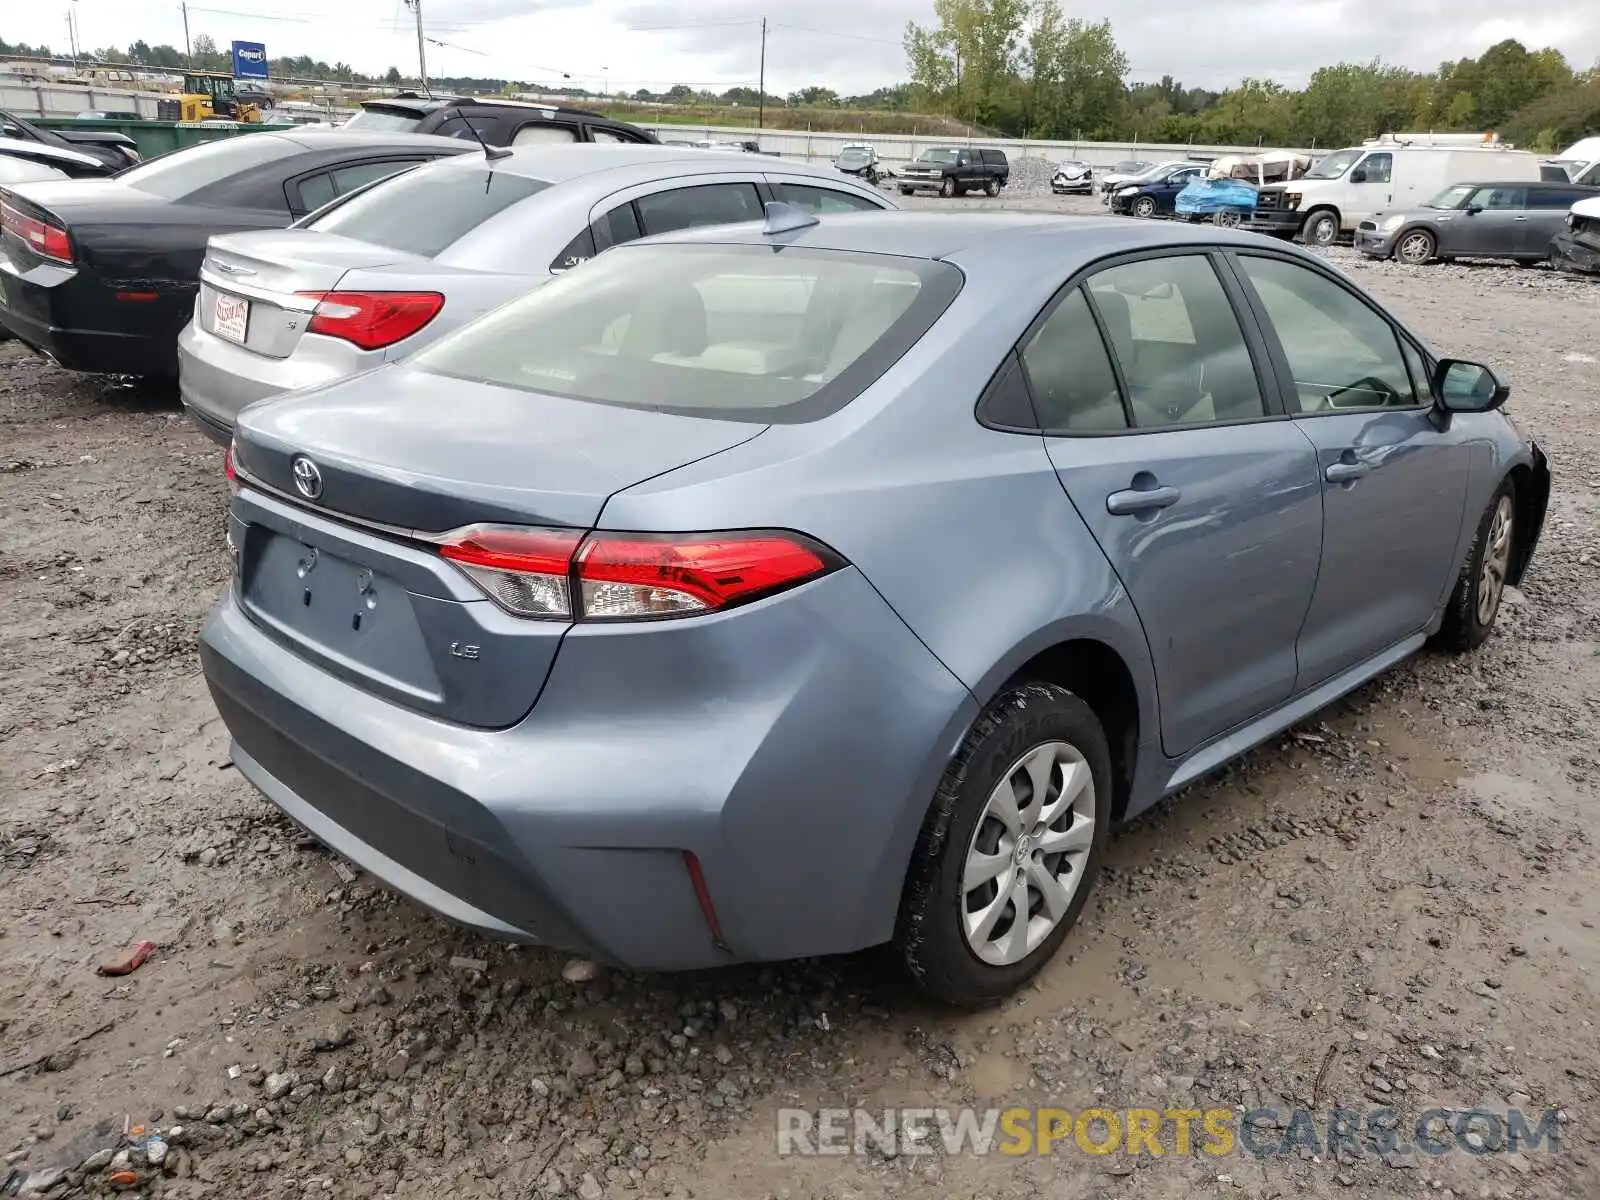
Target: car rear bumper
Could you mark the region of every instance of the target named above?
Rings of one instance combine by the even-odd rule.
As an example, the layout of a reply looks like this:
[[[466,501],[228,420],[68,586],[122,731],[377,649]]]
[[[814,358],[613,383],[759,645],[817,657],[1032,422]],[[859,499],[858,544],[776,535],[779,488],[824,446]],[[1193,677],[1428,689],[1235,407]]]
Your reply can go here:
[[[177,346],[179,392],[193,423],[210,437],[225,445],[230,439],[239,412],[250,403],[286,392],[323,384],[382,364],[382,353],[369,354],[370,361],[340,363],[303,354],[277,359],[255,353],[201,329],[192,320],[179,334]]]
[[[0,308],[0,323],[16,338],[66,369],[82,372],[164,376],[173,374],[174,363],[172,345],[140,329],[124,331],[87,327],[92,323],[74,307],[68,286],[47,286],[1,267],[5,302]],[[147,305],[141,302],[137,315],[142,319],[157,316],[171,304],[165,295]]]
[[[938,778],[975,711],[971,696],[915,638],[858,572],[849,567],[788,593],[724,614],[667,623],[578,627],[569,631],[534,710],[509,729],[491,730],[454,725],[383,700],[312,665],[252,622],[229,589],[200,635],[202,664],[243,774],[304,828],[393,888],[452,920],[493,935],[560,948],[639,969],[683,969],[856,950],[892,937],[906,865]],[[697,896],[684,852],[698,861],[722,934],[718,945]]]

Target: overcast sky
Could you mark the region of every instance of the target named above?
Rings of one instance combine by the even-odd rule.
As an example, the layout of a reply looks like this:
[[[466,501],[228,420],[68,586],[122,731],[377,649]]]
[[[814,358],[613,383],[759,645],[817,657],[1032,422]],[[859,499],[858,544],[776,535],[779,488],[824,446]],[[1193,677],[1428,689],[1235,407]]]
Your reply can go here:
[[[932,0],[423,0],[427,34],[448,46],[428,45],[429,74],[496,76],[554,82],[563,70],[580,86],[658,90],[676,82],[721,89],[757,81],[760,17],[768,17],[767,82],[779,94],[816,82],[845,93],[865,92],[905,78],[901,36],[907,20],[931,21]],[[1130,59],[1135,82],[1171,74],[1190,86],[1224,87],[1249,74],[1298,85],[1320,64],[1377,57],[1429,70],[1443,60],[1475,55],[1500,39],[1516,36],[1531,48],[1555,46],[1580,68],[1600,60],[1600,0],[1550,0],[1514,5],[1494,0],[1248,0],[1221,7],[1196,0],[1145,0],[1136,6],[1091,0],[1063,5],[1069,13],[1092,19],[1111,16],[1116,37]],[[234,39],[265,42],[269,54],[305,54],[377,73],[393,64],[414,73],[417,47],[403,0],[337,0],[338,28],[317,12],[316,0],[284,0],[259,6],[274,16],[250,15],[241,0],[203,0],[189,10],[190,34],[209,33],[222,47]],[[182,46],[184,30],[177,0],[8,0],[0,36],[66,49],[68,5],[75,6],[82,47],[125,46],[136,39]]]

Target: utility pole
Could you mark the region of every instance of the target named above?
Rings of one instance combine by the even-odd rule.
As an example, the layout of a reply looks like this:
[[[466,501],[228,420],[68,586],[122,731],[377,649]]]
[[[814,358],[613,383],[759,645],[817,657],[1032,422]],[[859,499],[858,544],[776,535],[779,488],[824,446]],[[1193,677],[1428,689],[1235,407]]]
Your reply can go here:
[[[192,73],[194,67],[192,49],[191,45],[186,0],[179,5],[183,15],[183,20],[185,40],[185,49],[187,65]]]
[[[758,78],[758,131],[764,129],[764,111],[765,89],[764,83],[765,71],[765,50],[767,34],[767,20],[764,16],[761,21],[761,35],[760,64]]]
[[[69,50],[73,61],[74,75],[78,73],[80,69],[78,59],[78,50],[72,10],[69,8],[66,19],[69,36]]]
[[[425,95],[431,96],[427,81],[426,68],[422,8],[421,0],[405,0],[406,4],[413,12],[415,16],[416,31],[419,60],[419,77],[422,89]]]

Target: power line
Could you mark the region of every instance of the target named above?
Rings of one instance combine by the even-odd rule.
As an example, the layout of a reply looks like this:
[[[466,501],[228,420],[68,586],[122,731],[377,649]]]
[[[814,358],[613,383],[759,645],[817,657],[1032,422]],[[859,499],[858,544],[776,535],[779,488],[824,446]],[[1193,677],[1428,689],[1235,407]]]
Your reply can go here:
[[[892,40],[856,34],[779,22],[773,22],[773,27],[820,35],[894,46],[903,48],[903,42],[898,40]]]

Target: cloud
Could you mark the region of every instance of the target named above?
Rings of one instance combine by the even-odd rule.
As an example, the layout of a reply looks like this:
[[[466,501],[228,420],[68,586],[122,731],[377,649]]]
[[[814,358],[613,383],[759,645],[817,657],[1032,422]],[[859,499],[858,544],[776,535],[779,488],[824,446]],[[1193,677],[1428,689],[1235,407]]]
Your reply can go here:
[[[424,0],[429,32],[458,49],[429,48],[430,67],[441,73],[541,78],[552,65],[582,82],[618,88],[659,87],[676,80],[702,87],[754,82],[759,68],[759,19],[768,17],[767,76],[769,90],[782,93],[815,83],[852,95],[905,79],[902,37],[907,20],[932,23],[932,0],[535,0]],[[1226,88],[1246,76],[1261,76],[1300,86],[1318,66],[1377,57],[1419,70],[1433,70],[1442,61],[1477,55],[1502,38],[1515,37],[1534,49],[1553,44],[1580,70],[1600,61],[1600,4],[1593,0],[1546,0],[1519,8],[1497,0],[1241,0],[1224,10],[1192,0],[1144,0],[1135,7],[1110,0],[1067,0],[1067,13],[1090,20],[1108,18],[1139,82],[1171,74],[1190,86]],[[321,20],[313,0],[287,0],[271,9],[273,19],[240,16],[217,0],[217,11],[190,8],[191,32],[267,42],[269,54],[305,54],[379,73],[393,63],[409,70],[416,56],[401,0],[343,0],[338,23]],[[183,30],[174,6],[163,0],[80,0],[79,24],[85,44],[125,46],[137,39],[181,45]],[[5,37],[64,49],[64,27],[56,6],[16,4],[7,14]]]

